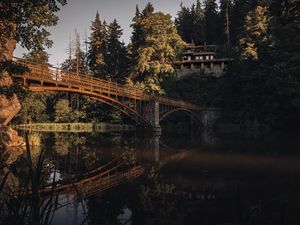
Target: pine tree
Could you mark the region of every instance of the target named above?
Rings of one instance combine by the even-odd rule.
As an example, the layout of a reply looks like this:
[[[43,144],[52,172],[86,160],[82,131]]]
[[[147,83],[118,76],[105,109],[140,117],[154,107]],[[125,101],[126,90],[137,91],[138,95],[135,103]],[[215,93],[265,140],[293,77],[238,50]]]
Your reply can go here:
[[[127,50],[124,43],[120,41],[120,37],[122,36],[122,30],[117,21],[115,20],[109,25],[108,30],[107,44],[105,56],[105,62],[107,66],[107,72],[112,80],[118,82],[123,83],[125,79],[125,75],[128,71],[127,67],[129,62],[128,61]]]
[[[254,10],[250,11],[245,18],[244,30],[242,34],[242,38],[240,40],[240,45],[241,51],[240,55],[242,59],[246,59],[259,60],[259,50],[262,49],[263,45],[268,45],[271,38],[268,36],[269,14],[267,7],[257,6]]]
[[[187,7],[183,6],[182,2],[180,6],[180,11],[177,13],[177,17],[175,19],[175,24],[178,31],[178,33],[185,42],[190,43],[193,41],[193,29],[194,19],[190,9]]]
[[[139,48],[144,45],[145,40],[144,39],[144,35],[142,31],[142,29],[140,25],[140,20],[142,19],[142,15],[140,12],[138,5],[136,7],[136,11],[135,16],[132,21],[134,22],[131,25],[131,26],[133,30],[131,38],[131,42],[128,48],[129,50],[131,61],[131,67],[135,66],[137,62],[137,58],[139,53]]]
[[[153,3],[148,2],[142,13],[143,17],[146,17],[150,15],[154,12],[154,8],[152,4]]]
[[[219,14],[220,20],[220,44],[224,46],[227,51],[227,55],[230,55],[231,45],[232,47],[231,40],[232,16],[233,5],[232,0],[221,0],[220,3],[220,10]]]
[[[205,24],[204,11],[200,2],[200,0],[197,0],[197,1],[194,12],[193,33],[193,39],[196,44],[200,44],[204,42],[205,42],[206,35]]]
[[[31,50],[33,51],[28,52],[30,53],[24,54],[23,58],[36,62],[42,64],[47,64],[49,60],[49,55],[46,51],[42,50]]]
[[[92,23],[91,28],[91,33],[89,45],[90,43],[90,45],[88,53],[88,64],[91,71],[95,77],[106,78],[107,78],[106,66],[105,64],[104,57],[106,50],[107,28],[106,22],[101,23],[100,17],[98,11],[97,11],[95,19]]]
[[[206,27],[206,42],[210,44],[218,44],[220,41],[220,33],[218,28],[219,28],[218,24],[220,24],[219,20],[218,11],[218,6],[216,2],[216,0],[205,0],[204,3],[205,6],[204,11]]]
[[[249,12],[255,8],[258,4],[258,0],[234,0],[233,3],[232,13],[231,30],[231,41],[234,46],[238,46],[241,33],[243,30],[244,23],[244,19]]]

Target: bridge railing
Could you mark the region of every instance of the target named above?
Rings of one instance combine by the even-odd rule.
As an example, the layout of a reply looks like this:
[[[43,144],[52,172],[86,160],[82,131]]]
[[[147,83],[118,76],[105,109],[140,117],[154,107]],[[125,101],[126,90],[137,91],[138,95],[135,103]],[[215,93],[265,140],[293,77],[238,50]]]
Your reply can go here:
[[[48,64],[42,64],[28,60],[14,57],[14,61],[28,67],[31,71],[29,77],[38,80],[48,81],[52,83],[60,84],[64,84],[70,86],[74,86],[79,89],[96,90],[100,92],[105,92],[109,94],[127,97],[132,99],[136,99],[145,101],[149,101],[153,100],[157,101],[161,104],[184,108],[192,110],[201,110],[198,106],[185,102],[181,100],[175,100],[164,96],[153,94],[146,93],[143,91],[137,88],[124,85],[98,78],[93,77],[89,75],[82,74],[78,74],[73,72],[60,69],[52,66]]]
[[[23,65],[29,67],[30,71],[30,77],[34,76],[35,77],[44,81],[47,81],[61,83],[66,83],[70,85],[75,85],[79,87],[85,87],[91,89],[106,90],[113,94],[118,94],[118,93],[132,97],[141,99],[145,99],[147,94],[141,90],[133,87],[123,85],[110,81],[105,80],[82,74],[78,74],[70,71],[62,70],[58,68],[50,66],[47,64],[41,64],[23,59],[15,58],[15,61]]]

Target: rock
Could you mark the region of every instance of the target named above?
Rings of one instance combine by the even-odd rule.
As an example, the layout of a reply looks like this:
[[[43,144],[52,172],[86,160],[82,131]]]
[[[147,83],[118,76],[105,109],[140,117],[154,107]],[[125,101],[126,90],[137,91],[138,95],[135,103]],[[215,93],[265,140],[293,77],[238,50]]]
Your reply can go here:
[[[23,138],[19,137],[17,131],[13,130],[13,129],[6,126],[21,108],[21,105],[16,95],[13,95],[11,99],[9,99],[4,95],[0,95],[0,151],[8,151],[10,154],[9,158],[6,163],[10,163],[16,160],[19,155],[22,154],[25,149],[25,143]],[[0,43],[0,62],[12,61],[13,57],[13,53],[16,47],[16,40],[11,39]],[[0,79],[0,87],[10,87],[13,83],[13,81],[6,70],[7,69],[2,69]],[[16,29],[16,24],[8,24],[12,29]],[[0,21],[0,25],[3,25],[3,22]]]
[[[2,76],[0,76],[0,87],[8,86],[6,87],[8,87],[12,85],[13,84],[13,80],[12,79],[8,74],[7,72],[3,72]]]
[[[9,127],[2,125],[0,125],[0,150],[3,151],[8,151],[9,153],[9,157],[6,162],[6,164],[10,164],[15,161],[16,161],[19,155],[23,154],[23,153],[25,150],[25,143],[23,138],[19,136],[18,135],[17,131],[16,131]]]
[[[16,47],[16,40],[7,40],[6,43],[5,43],[1,46],[0,47],[0,62],[9,61],[11,61],[13,57],[13,52]]]
[[[6,123],[11,122],[6,120],[11,117],[12,114],[16,114],[16,112],[17,112],[21,109],[21,105],[15,93],[11,99],[7,99],[6,96],[2,95],[0,95],[0,122],[2,123],[6,122]],[[7,124],[3,124],[5,125]]]

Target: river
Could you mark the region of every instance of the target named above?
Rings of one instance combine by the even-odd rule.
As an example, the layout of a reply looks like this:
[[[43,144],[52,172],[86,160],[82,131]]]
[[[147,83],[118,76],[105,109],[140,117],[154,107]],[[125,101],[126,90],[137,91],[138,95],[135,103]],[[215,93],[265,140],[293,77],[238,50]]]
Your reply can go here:
[[[118,133],[61,133],[46,132],[42,133],[30,133],[29,138],[31,145],[31,156],[33,165],[37,165],[41,162],[44,177],[41,181],[43,186],[49,187],[41,196],[42,200],[37,212],[38,218],[54,225],[108,224],[139,225],[174,225],[178,224],[187,225],[199,224],[206,225],[244,224],[263,225],[275,225],[300,224],[300,140],[294,136],[278,136],[260,140],[248,138],[244,139],[238,136],[228,136],[218,137],[214,134],[188,135],[153,137],[143,137],[136,132]],[[23,181],[28,174],[25,153],[10,169],[14,176]],[[19,224],[16,215],[5,212],[1,217],[5,224]],[[24,224],[30,224],[32,215],[23,215]],[[34,206],[30,199],[25,201],[29,208]],[[54,178],[56,182],[55,191],[51,191]],[[41,152],[45,153],[43,159],[39,157]],[[51,202],[52,208],[48,208],[47,202]]]

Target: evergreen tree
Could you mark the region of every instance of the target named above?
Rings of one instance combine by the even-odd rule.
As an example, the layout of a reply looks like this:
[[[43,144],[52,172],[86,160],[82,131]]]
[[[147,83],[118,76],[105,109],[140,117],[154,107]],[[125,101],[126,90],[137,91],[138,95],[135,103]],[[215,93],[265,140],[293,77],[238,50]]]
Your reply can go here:
[[[131,26],[133,30],[131,38],[131,42],[128,47],[129,52],[131,60],[131,68],[133,68],[137,63],[140,48],[145,44],[145,35],[140,24],[140,21],[144,18],[152,14],[154,10],[152,3],[148,3],[144,9],[141,14],[138,5],[136,5],[136,8],[135,17],[133,18]]]
[[[240,56],[242,59],[246,59],[259,60],[259,50],[263,50],[263,45],[267,45],[270,41],[271,38],[268,35],[269,15],[267,7],[257,6],[254,10],[250,11],[245,18],[244,30],[242,34],[242,38],[240,40],[240,49],[241,51]]]
[[[251,128],[256,132],[262,129],[269,128],[299,128],[300,124],[300,78],[299,74],[300,68],[299,52],[298,52],[300,40],[300,5],[298,1],[288,0],[277,0],[269,2],[261,0],[262,6],[256,6],[255,10],[250,10],[245,18],[244,31],[241,40],[241,52],[243,57],[235,62],[231,67],[226,75],[221,80],[218,96],[220,106],[224,111],[224,118],[231,122],[235,122],[246,127],[247,129]]]
[[[114,81],[123,83],[125,80],[125,75],[128,71],[127,67],[129,62],[128,61],[127,50],[123,42],[120,41],[120,37],[122,36],[122,30],[117,21],[115,20],[109,25],[108,30],[107,45],[106,49],[105,58],[105,63],[107,66],[107,72],[112,80]]]
[[[180,10],[177,14],[177,17],[175,18],[175,22],[178,33],[185,42],[190,43],[193,41],[193,29],[194,19],[192,15],[191,10],[187,7],[183,6],[182,2],[180,6]]]
[[[212,44],[219,44],[220,42],[220,31],[219,26],[220,22],[219,21],[218,10],[218,6],[216,2],[216,0],[205,0],[204,3],[205,8],[204,9],[205,20],[206,28],[206,39],[207,43]]]
[[[244,23],[244,19],[249,12],[255,8],[258,4],[258,0],[234,0],[233,3],[232,13],[231,18],[232,16],[231,25],[231,41],[234,46],[238,46],[241,33],[243,30]]]
[[[90,42],[89,41],[90,46],[88,54],[88,61],[89,67],[94,76],[97,77],[106,79],[107,77],[106,66],[105,62],[104,57],[106,50],[107,30],[107,26],[105,20],[102,24],[100,17],[98,11],[97,11],[95,19],[92,23],[91,27],[91,31]]]
[[[231,46],[232,46],[231,40],[232,26],[232,16],[233,4],[232,0],[220,0],[220,10],[219,14],[220,20],[220,44],[224,46],[227,51],[227,56],[230,55]]]
[[[194,10],[192,10],[192,15],[194,19],[193,26],[193,33],[192,37],[193,41],[197,44],[204,44],[202,43],[206,41],[206,32],[205,27],[206,25],[205,20],[204,11],[200,2],[200,0],[197,0],[197,2]]]
[[[43,64],[47,64],[49,60],[49,55],[46,51],[42,50],[31,50],[33,51],[28,52],[30,53],[24,54],[23,58],[26,59],[39,63]]]
[[[172,63],[176,58],[178,51],[183,47],[184,43],[178,34],[170,16],[160,12],[158,13],[153,13],[150,15],[141,19],[138,21],[144,35],[145,40],[145,44],[139,48],[138,62],[133,71],[131,77],[131,81],[136,84],[138,83],[145,87],[146,90],[150,91],[161,92],[160,83],[161,80],[165,74],[169,74],[174,72],[174,67],[173,69]]]
[[[142,16],[145,17],[149,16],[150,15],[154,12],[154,8],[152,4],[153,3],[148,2],[142,13]]]

